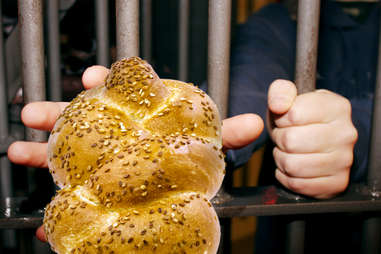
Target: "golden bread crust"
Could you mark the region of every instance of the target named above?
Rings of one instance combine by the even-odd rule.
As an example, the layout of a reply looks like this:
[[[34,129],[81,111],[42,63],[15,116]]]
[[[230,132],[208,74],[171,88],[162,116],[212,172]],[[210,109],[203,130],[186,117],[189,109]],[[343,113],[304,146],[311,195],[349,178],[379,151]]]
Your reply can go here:
[[[56,184],[62,188],[46,209],[44,224],[46,233],[53,250],[59,253],[145,253],[216,253],[220,235],[218,219],[209,201],[217,192],[223,180],[225,163],[222,151],[221,122],[216,105],[206,94],[193,85],[173,80],[161,80],[147,63],[139,58],[134,57],[119,61],[112,65],[111,71],[103,85],[79,94],[64,111],[56,123],[48,142],[48,162],[50,171]]]

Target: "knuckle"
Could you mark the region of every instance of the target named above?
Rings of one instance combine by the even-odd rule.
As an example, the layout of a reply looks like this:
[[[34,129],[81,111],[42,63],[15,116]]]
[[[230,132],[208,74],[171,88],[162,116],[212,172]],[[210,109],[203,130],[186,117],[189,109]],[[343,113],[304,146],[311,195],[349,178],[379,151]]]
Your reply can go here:
[[[328,95],[333,94],[335,94],[329,90],[325,89],[316,89],[315,92],[326,94],[330,94]]]
[[[293,191],[298,193],[302,193],[305,188],[304,189],[305,183],[304,185],[304,180],[290,177],[288,180],[287,185],[288,183],[288,188]]]
[[[297,107],[293,107],[288,111],[287,116],[288,114],[288,119],[291,124],[298,124],[296,123],[300,122],[300,116],[299,111]]]
[[[340,183],[339,186],[338,193],[344,192],[347,188],[349,183],[349,175],[341,181],[341,185]]]
[[[358,132],[356,128],[352,125],[351,132],[351,139],[353,143],[357,142],[358,138]]]
[[[299,171],[298,165],[299,164],[295,163],[295,160],[286,156],[286,157],[283,162],[284,169],[287,173],[287,174],[291,176],[295,176],[297,171]]]
[[[332,181],[331,179],[331,184],[332,188],[329,188],[325,193],[318,195],[316,195],[316,197],[322,199],[326,199],[334,197],[345,191],[348,186],[349,182],[349,174],[345,173],[344,175],[340,174],[336,176]]]
[[[345,170],[350,168],[352,166],[353,162],[353,158],[354,158],[352,150],[348,151],[347,151],[343,153],[341,157],[343,159],[339,160],[342,161],[343,165],[343,167]]]
[[[344,176],[338,176],[336,181],[334,185],[332,185],[336,187],[335,188],[332,192],[332,194],[336,195],[345,191],[348,185],[349,181],[349,175],[347,174]]]
[[[352,123],[350,126],[343,131],[343,139],[345,144],[349,144],[352,145],[357,141],[358,137],[358,132],[356,128],[355,128]]]
[[[292,152],[296,150],[297,138],[298,136],[296,132],[291,129],[285,130],[281,138],[282,139],[281,142],[285,150],[289,152]]]
[[[329,90],[325,89],[316,89],[316,92],[325,93],[331,94],[333,93]]]

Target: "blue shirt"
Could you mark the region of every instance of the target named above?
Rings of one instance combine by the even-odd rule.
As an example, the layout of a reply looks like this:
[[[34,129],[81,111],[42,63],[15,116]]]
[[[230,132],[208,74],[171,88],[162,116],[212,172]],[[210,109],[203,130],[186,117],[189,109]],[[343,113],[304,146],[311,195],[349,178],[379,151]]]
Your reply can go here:
[[[368,158],[373,94],[375,85],[378,47],[379,3],[373,8],[364,23],[358,23],[351,17],[343,12],[341,8],[337,3],[329,1],[322,1],[319,38],[317,73],[317,88],[324,88],[342,95],[349,99],[352,105],[352,120],[359,134],[354,153],[354,163],[352,167],[351,176],[352,181],[360,181],[365,178]],[[267,89],[272,82],[277,79],[283,79],[294,80],[294,72],[296,36],[296,22],[290,18],[288,10],[281,4],[270,4],[249,18],[247,22],[239,28],[232,47],[230,91],[229,104],[229,116],[245,113],[257,113],[265,120],[267,104]],[[228,152],[228,163],[233,167],[237,167],[247,162],[254,150],[262,146],[269,138],[266,128],[257,141],[242,149]]]

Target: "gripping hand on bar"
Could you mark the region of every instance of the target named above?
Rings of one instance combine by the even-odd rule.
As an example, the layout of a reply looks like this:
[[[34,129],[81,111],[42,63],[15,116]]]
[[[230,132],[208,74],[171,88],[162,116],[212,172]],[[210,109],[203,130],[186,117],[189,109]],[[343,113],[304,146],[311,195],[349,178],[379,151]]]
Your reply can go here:
[[[264,125],[262,120],[259,116],[252,114],[246,114],[223,120],[222,132],[224,149],[234,149],[242,147],[248,144],[257,138],[262,131]],[[64,102],[35,102],[25,106],[22,112],[22,120],[26,126],[37,129],[50,131],[53,127],[58,117],[68,104]],[[18,141],[14,143],[9,147],[8,154],[9,159],[15,163],[33,167],[47,167],[47,143],[25,142]],[[87,69],[83,75],[82,79],[84,87],[88,89],[102,84],[109,71],[107,68],[100,66],[94,66]],[[44,230],[41,226],[37,231],[37,236],[41,241],[46,241]]]
[[[276,146],[272,152],[277,166],[275,175],[279,182],[292,191],[317,198],[330,198],[344,191],[348,185],[351,167],[353,162],[353,150],[358,136],[357,131],[352,122],[350,101],[342,96],[327,90],[317,90],[313,92],[297,95],[297,89],[292,82],[284,80],[276,80],[271,85],[268,92],[268,113],[267,124],[270,135]]]

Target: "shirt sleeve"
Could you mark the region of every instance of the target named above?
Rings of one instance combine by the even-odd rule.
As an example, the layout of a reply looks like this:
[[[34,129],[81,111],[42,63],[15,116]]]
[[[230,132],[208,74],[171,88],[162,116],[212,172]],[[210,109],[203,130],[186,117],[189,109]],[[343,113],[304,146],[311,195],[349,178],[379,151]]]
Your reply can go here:
[[[266,7],[254,15],[250,17],[247,23],[238,28],[235,39],[232,46],[229,101],[229,116],[233,116],[245,113],[255,113],[265,119],[267,107],[267,91],[270,84],[277,79],[293,79],[295,55],[295,24],[290,18],[287,9],[279,4],[273,4]],[[227,157],[228,166],[235,168],[240,166],[248,161],[254,151],[263,145],[268,138],[268,134],[266,129],[255,142],[243,148],[238,150],[228,150]]]

